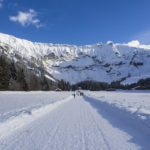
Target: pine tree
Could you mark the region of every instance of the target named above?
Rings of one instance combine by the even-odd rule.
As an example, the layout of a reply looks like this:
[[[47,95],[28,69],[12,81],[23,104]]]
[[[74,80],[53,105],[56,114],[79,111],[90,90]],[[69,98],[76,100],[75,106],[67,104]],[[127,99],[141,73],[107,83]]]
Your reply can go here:
[[[14,63],[13,61],[10,65],[10,69],[11,77],[13,80],[17,80],[17,71]]]
[[[19,82],[20,86],[20,90],[28,91],[29,87],[28,89],[28,85],[25,78],[24,70],[22,69],[21,68],[18,72],[17,78],[18,76],[17,82]]]
[[[29,82],[29,86],[30,90],[35,90],[33,91],[40,90],[40,80],[37,76],[32,73],[29,74],[29,80],[30,78]]]
[[[45,75],[42,82],[41,81],[42,86],[42,90],[45,91],[49,91],[50,89],[49,83],[48,82],[46,78],[45,79]]]
[[[70,82],[65,82],[64,80],[60,80],[58,83],[58,88],[59,88],[64,91],[68,91],[72,88],[71,87],[69,83]]]
[[[5,57],[4,58],[1,54],[0,59],[0,90],[8,90],[10,77],[9,67]]]

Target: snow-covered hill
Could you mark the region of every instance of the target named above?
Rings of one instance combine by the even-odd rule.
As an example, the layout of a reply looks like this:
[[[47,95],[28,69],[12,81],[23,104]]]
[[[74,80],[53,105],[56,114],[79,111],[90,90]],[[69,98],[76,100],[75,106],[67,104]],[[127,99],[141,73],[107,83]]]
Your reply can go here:
[[[14,60],[25,64],[29,69],[34,71],[37,75],[41,75],[41,70],[38,69],[42,67],[45,71],[45,76],[52,80],[59,79],[57,80],[63,79],[70,82],[72,84],[83,81],[87,80],[100,81],[110,83],[113,81],[119,81],[121,80],[123,84],[132,83],[136,82],[140,79],[142,79],[150,77],[150,45],[142,45],[137,41],[133,41],[126,44],[115,44],[109,40],[106,44],[99,43],[91,45],[80,46],[63,44],[40,43],[27,41],[28,40],[19,39],[12,36],[0,33],[0,51],[4,53],[9,57],[14,59]]]

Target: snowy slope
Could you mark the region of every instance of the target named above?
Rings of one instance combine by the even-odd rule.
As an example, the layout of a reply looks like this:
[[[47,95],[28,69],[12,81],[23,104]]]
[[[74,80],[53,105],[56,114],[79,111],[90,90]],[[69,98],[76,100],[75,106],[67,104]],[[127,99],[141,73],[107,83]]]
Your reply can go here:
[[[126,44],[115,44],[109,41],[105,44],[99,43],[91,45],[80,46],[63,44],[40,43],[32,42],[25,40],[16,38],[12,36],[0,33],[0,48],[10,57],[18,61],[23,61],[31,70],[35,70],[36,66],[36,74],[38,75],[40,71],[37,68],[41,67],[45,69],[47,73],[47,77],[54,81],[53,77],[58,80],[63,79],[70,82],[72,84],[82,81],[88,80],[101,81],[111,83],[112,81],[116,81],[124,79],[123,84],[133,83],[138,81],[139,79],[146,78],[150,77],[150,45],[142,45],[137,41],[133,41]]]
[[[53,96],[51,97],[61,100],[51,104],[51,103],[33,111],[29,114],[19,116],[12,118],[8,121],[6,120],[0,123],[0,150],[13,150],[11,149],[20,150],[51,150],[86,150],[129,150],[127,149],[136,150],[150,150],[150,133],[149,118],[150,114],[146,113],[147,115],[147,120],[141,117],[137,118],[136,114],[142,114],[137,110],[143,109],[147,109],[148,113],[150,111],[149,98],[150,94],[142,92],[140,93],[133,92],[129,92],[85,92],[85,96],[76,96],[76,98],[67,99],[63,100],[63,98],[71,94],[70,92],[66,93],[61,93],[62,99],[58,93],[49,93],[49,97]],[[10,97],[15,98],[17,94],[23,97],[21,101],[23,104],[27,101],[29,106],[33,104],[29,101],[36,97],[36,92],[28,93],[29,98],[28,100],[24,97],[25,93],[21,93],[17,92],[15,94],[11,93],[5,92],[5,100],[12,102]],[[130,111],[125,111],[125,110],[130,110],[131,107],[138,111],[130,113]],[[40,92],[42,98],[45,94],[45,92]],[[50,98],[46,97],[44,99],[50,102]],[[23,108],[19,103],[21,109]],[[144,96],[143,100],[140,99]],[[18,101],[16,104],[20,102]]]

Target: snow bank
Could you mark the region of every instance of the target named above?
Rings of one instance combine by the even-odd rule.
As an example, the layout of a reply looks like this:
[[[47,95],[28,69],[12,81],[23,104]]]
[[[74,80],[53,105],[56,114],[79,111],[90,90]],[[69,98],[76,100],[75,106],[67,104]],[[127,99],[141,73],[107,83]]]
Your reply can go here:
[[[22,108],[19,109],[11,112],[3,113],[5,114],[0,114],[0,139],[3,138],[4,138],[12,133],[18,129],[19,129],[35,120],[50,112],[58,107],[62,104],[72,99],[72,96],[69,96],[69,97],[62,99],[64,98],[60,99],[62,100],[50,101],[53,102],[47,105],[34,105],[32,106],[30,102],[27,99],[27,102],[31,105],[30,107]],[[24,103],[26,101],[25,98],[24,101],[21,102]],[[58,98],[59,93],[58,96],[55,92],[55,94]],[[17,105],[17,102],[13,104],[16,105]],[[24,95],[22,94],[21,94],[22,96]],[[11,99],[8,100],[11,101]],[[8,105],[10,105],[9,102]],[[68,93],[70,94],[69,91]],[[7,95],[6,97],[8,98]],[[43,93],[45,93],[44,91]],[[42,93],[41,95],[43,95]],[[19,92],[18,93],[19,95]],[[36,95],[35,96],[36,98]],[[2,108],[2,105],[1,106]]]
[[[139,92],[139,93],[136,91],[130,91],[122,92],[124,91],[120,91],[116,92],[88,92],[87,95],[88,97],[93,98],[98,101],[101,106],[102,107],[107,111],[111,111],[111,114],[114,114],[114,116],[120,116],[121,121],[122,119],[130,124],[132,121],[132,125],[133,124],[139,128],[141,128],[147,132],[149,132],[150,130],[150,91],[142,92],[144,91]]]
[[[41,107],[64,99],[71,95],[71,93],[69,92],[57,92],[57,94],[53,91],[44,92],[38,91],[40,92],[35,91],[37,92],[0,92],[0,116],[10,113],[14,113],[19,111],[21,110],[25,110],[30,108],[31,109],[35,107]]]

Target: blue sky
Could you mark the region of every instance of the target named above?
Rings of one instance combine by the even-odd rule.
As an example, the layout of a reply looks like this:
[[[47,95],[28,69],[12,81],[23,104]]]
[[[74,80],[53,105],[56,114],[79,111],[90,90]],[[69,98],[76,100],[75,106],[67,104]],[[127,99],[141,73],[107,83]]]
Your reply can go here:
[[[104,43],[109,40],[122,43],[127,42],[133,40],[138,40],[142,43],[146,44],[150,44],[150,0],[0,0],[0,32],[10,34],[15,36],[21,38],[27,39],[32,41],[56,43],[63,43],[74,44],[79,45],[92,44],[102,41]]]

